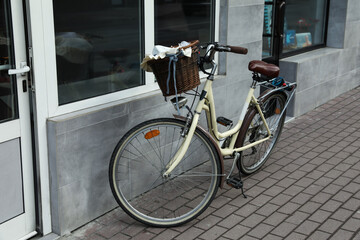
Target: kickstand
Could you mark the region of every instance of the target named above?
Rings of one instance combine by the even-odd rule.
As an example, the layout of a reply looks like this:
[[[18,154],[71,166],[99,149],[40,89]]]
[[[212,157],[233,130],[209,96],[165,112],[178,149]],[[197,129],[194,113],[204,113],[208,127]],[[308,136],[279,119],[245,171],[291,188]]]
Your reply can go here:
[[[239,178],[241,183],[240,188],[241,188],[241,192],[244,198],[248,198],[247,197],[244,192],[243,185],[243,183],[240,171],[239,172]]]

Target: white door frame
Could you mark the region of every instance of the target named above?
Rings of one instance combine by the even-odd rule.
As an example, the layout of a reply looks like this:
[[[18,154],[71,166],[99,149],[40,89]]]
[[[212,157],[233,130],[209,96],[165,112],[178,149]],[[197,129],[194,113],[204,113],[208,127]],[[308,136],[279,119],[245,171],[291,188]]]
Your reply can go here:
[[[24,213],[0,225],[0,239],[24,239],[35,235],[36,222],[35,207],[34,184],[32,153],[32,143],[30,114],[29,91],[23,92],[23,80],[27,81],[28,79],[27,75],[23,76],[21,74],[17,74],[11,81],[16,81],[17,89],[18,108],[19,114],[19,119],[0,124],[0,130],[2,133],[1,141],[6,141],[12,139],[20,139],[21,149],[22,176],[24,203]],[[10,5],[14,54],[16,68],[20,68],[20,63],[27,61],[26,39],[25,35],[23,9],[22,1],[10,0]]]

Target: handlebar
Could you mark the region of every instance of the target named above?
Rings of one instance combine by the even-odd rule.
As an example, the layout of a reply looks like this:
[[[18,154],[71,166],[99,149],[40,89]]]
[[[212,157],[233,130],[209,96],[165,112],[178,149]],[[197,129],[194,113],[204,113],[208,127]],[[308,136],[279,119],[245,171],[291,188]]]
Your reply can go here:
[[[210,43],[205,46],[201,46],[202,49],[206,49],[206,52],[204,56],[200,58],[199,66],[202,71],[206,74],[211,75],[213,75],[215,71],[214,66],[216,69],[216,65],[213,60],[214,58],[215,52],[231,52],[233,53],[246,55],[248,53],[248,49],[243,47],[226,45],[221,45],[215,42],[216,43]],[[204,63],[209,63],[213,65],[213,69],[212,69],[211,73],[207,72],[204,67]]]
[[[246,55],[248,53],[248,49],[246,48],[235,46],[228,46],[230,49],[229,53],[230,52],[240,54]]]

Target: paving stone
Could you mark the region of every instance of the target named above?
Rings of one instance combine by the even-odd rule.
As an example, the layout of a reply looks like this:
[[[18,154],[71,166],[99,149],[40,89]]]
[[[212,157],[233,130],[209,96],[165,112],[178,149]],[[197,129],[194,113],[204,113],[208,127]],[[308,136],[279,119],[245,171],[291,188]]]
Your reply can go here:
[[[288,217],[288,215],[276,212],[274,213],[264,220],[264,223],[274,226],[277,226],[282,222]]]
[[[337,201],[331,200],[330,200],[327,202],[322,206],[321,205],[321,209],[326,210],[324,211],[335,212],[342,204],[342,203]]]
[[[352,169],[347,170],[342,176],[345,177],[352,179],[358,176],[359,176],[360,172],[360,171]],[[345,184],[341,186],[347,185]]]
[[[280,207],[274,204],[268,203],[266,204],[258,210],[257,209],[256,213],[264,216],[269,216],[277,210]]]
[[[265,218],[265,217],[254,213],[254,214],[251,215],[242,221],[241,224],[242,225],[244,226],[253,228],[254,227],[264,220]]]
[[[218,196],[212,201],[211,206],[215,208],[220,208],[227,204],[228,202],[232,200],[231,198],[223,196],[224,195],[220,195]]]
[[[284,179],[278,182],[276,185],[284,188],[288,188],[290,186],[295,182],[297,181],[295,179],[291,179],[287,178],[285,179]]]
[[[322,204],[328,201],[332,196],[332,195],[327,193],[321,192],[317,194],[310,200],[317,203],[321,203]]]
[[[270,201],[270,203],[274,203],[273,204],[281,206],[288,202],[292,197],[288,195],[282,194],[280,194],[274,198]]]
[[[255,199],[250,202],[253,206],[254,205],[258,207],[261,207],[265,205],[266,203],[272,199],[272,197],[271,196],[267,196],[267,195],[262,194],[258,196]]]
[[[263,194],[273,197],[277,196],[279,194],[283,191],[284,191],[285,188],[279,186],[273,185],[268,189],[263,193]]]
[[[239,215],[243,217],[247,217],[257,210],[258,208],[259,210],[259,207],[249,204],[236,211],[235,214]]]
[[[296,228],[296,225],[291,223],[283,222],[271,232],[273,234],[281,237],[285,237],[290,233]]]
[[[310,235],[308,239],[311,240],[328,240],[331,235],[331,234],[320,231],[316,231],[311,235]]]
[[[124,240],[131,239],[131,237],[126,235],[122,233],[119,233],[117,234],[111,238],[109,239],[112,240]]]
[[[84,238],[88,237],[93,234],[102,229],[104,226],[95,221],[93,221],[76,230],[72,233],[72,236],[80,238]]]
[[[205,230],[207,230],[209,229],[215,225],[222,220],[222,218],[212,215],[210,215],[200,221],[196,224],[195,223],[195,227]]]
[[[305,203],[299,210],[303,212],[305,212],[311,214],[317,210],[321,205],[320,203],[317,203],[309,201],[310,202]]]
[[[352,236],[353,238],[353,233],[345,230],[340,229],[342,230],[337,231],[330,239],[331,240],[344,240],[353,239]],[[356,238],[354,238],[354,240],[358,239]]]
[[[332,199],[340,202],[344,202],[343,203],[347,201],[353,194],[348,192],[342,191],[338,192],[334,197],[333,195]]]
[[[146,240],[153,239],[156,235],[153,233],[146,231],[144,231],[140,233],[135,236],[136,237],[130,238],[133,240]]]
[[[303,193],[299,193],[299,194],[295,196],[295,197],[291,199],[291,203],[292,202],[302,205],[305,204],[308,200],[312,198],[312,195],[307,194]]]
[[[317,222],[322,223],[331,215],[331,213],[326,211],[321,210],[317,210],[317,211],[313,213],[309,219],[310,220]]]
[[[175,231],[174,231],[171,229],[166,229],[166,230],[162,232],[154,238],[152,239],[155,240],[159,240],[174,239],[178,234],[179,236],[179,233]]]
[[[291,233],[287,238],[286,236],[285,240],[303,240],[307,238],[307,236],[302,234],[293,232],[294,233]]]
[[[342,187],[338,185],[336,185],[332,183],[322,190],[322,192],[328,193],[333,195],[335,194],[342,189]]]
[[[247,235],[243,237],[239,240],[258,240],[258,239]]]
[[[289,202],[287,203],[282,207],[278,210],[278,212],[286,214],[291,214],[297,210],[301,205],[295,203]]]
[[[107,239],[103,237],[95,233],[96,234],[89,235],[91,236],[86,237],[86,240],[105,240]]]
[[[223,234],[223,237],[225,237],[229,239],[239,239],[247,233],[247,232],[252,229],[241,225],[237,225],[233,227],[230,230]]]
[[[359,199],[351,198],[353,199],[349,199],[343,206],[343,208],[348,209],[354,211],[356,211],[360,209],[360,201]]]
[[[360,191],[360,184],[352,182],[346,186],[343,190],[351,193],[355,193],[359,191]]]
[[[311,179],[316,180],[322,177],[325,173],[321,171],[317,170],[313,170],[313,171],[307,174],[306,177]]]
[[[341,208],[339,209],[330,217],[336,220],[338,220],[344,222],[353,214],[353,211],[352,211],[345,209]]]
[[[120,221],[116,221],[118,222],[111,223],[108,225],[104,227],[97,231],[98,234],[106,238],[110,238],[120,232],[127,227],[128,227],[128,224],[126,224]]]
[[[221,226],[225,228],[231,228],[241,222],[244,218],[235,214],[230,214],[232,215],[228,216],[223,220],[217,224],[217,225]]]
[[[227,229],[222,227],[216,226],[213,227],[201,235],[200,234],[200,238],[206,239],[209,240],[216,239],[223,235],[227,230]]]
[[[194,239],[200,235],[205,231],[195,227],[193,227],[189,229],[176,237],[175,239],[182,240],[190,240]]]
[[[248,235],[255,237],[259,239],[261,239],[273,229],[275,227],[265,224],[261,223],[261,224],[256,225],[255,229],[254,227],[249,233],[248,231]]]
[[[284,191],[283,190],[283,194],[290,195],[290,196],[294,196],[298,194],[299,193],[305,189],[302,187],[296,186],[294,185],[290,187]]]
[[[359,230],[360,228],[360,219],[358,219],[352,218],[348,220],[341,228],[349,231],[355,232]]]
[[[319,230],[329,233],[334,233],[342,224],[342,222],[331,219],[327,219],[320,227]]]
[[[303,234],[307,236],[311,234],[315,229],[317,229],[320,224],[312,221],[307,220],[301,224],[297,229],[294,230],[297,232]]]
[[[315,185],[324,186],[322,187],[329,185],[333,180],[332,178],[326,177],[324,176],[320,178],[314,183]]]
[[[299,225],[305,221],[309,216],[310,214],[305,213],[297,211],[288,218],[287,217],[286,222],[292,223],[298,226]]]
[[[310,185],[310,186],[304,189],[303,192],[304,193],[310,194],[311,195],[315,195],[323,189],[323,186],[315,185]]]
[[[281,238],[281,237],[270,234],[266,235],[262,240],[281,240],[284,238]]]
[[[239,209],[240,208],[235,207],[231,205],[226,205],[222,207],[216,211],[211,214],[222,218],[223,218],[233,213]]]

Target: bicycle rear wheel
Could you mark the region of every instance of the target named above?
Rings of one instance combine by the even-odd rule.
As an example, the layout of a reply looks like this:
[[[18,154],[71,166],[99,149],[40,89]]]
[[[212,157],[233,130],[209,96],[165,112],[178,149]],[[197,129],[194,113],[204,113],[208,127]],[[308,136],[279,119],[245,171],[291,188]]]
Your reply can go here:
[[[269,157],[271,152],[275,146],[280,136],[285,119],[286,113],[280,116],[285,106],[285,98],[282,94],[274,93],[264,99],[262,106],[262,110],[267,123],[272,133],[272,137],[268,140],[255,146],[241,152],[241,157],[238,161],[238,167],[241,171],[243,173],[247,175],[255,172],[261,168]],[[245,118],[242,129],[240,132],[238,142],[240,146],[245,146],[249,144],[265,138],[268,134],[264,123],[256,107],[251,107],[248,111]]]
[[[220,169],[219,158],[212,142],[197,128],[190,145],[184,157],[168,178],[163,177],[166,166],[180,147],[184,139],[181,135],[185,122],[174,119],[155,119],[140,124],[129,131],[118,143],[113,153],[110,164],[109,173],[110,184],[114,197],[125,212],[138,221],[156,227],[167,227],[176,226],[192,220],[205,210],[216,194],[220,178]]]

